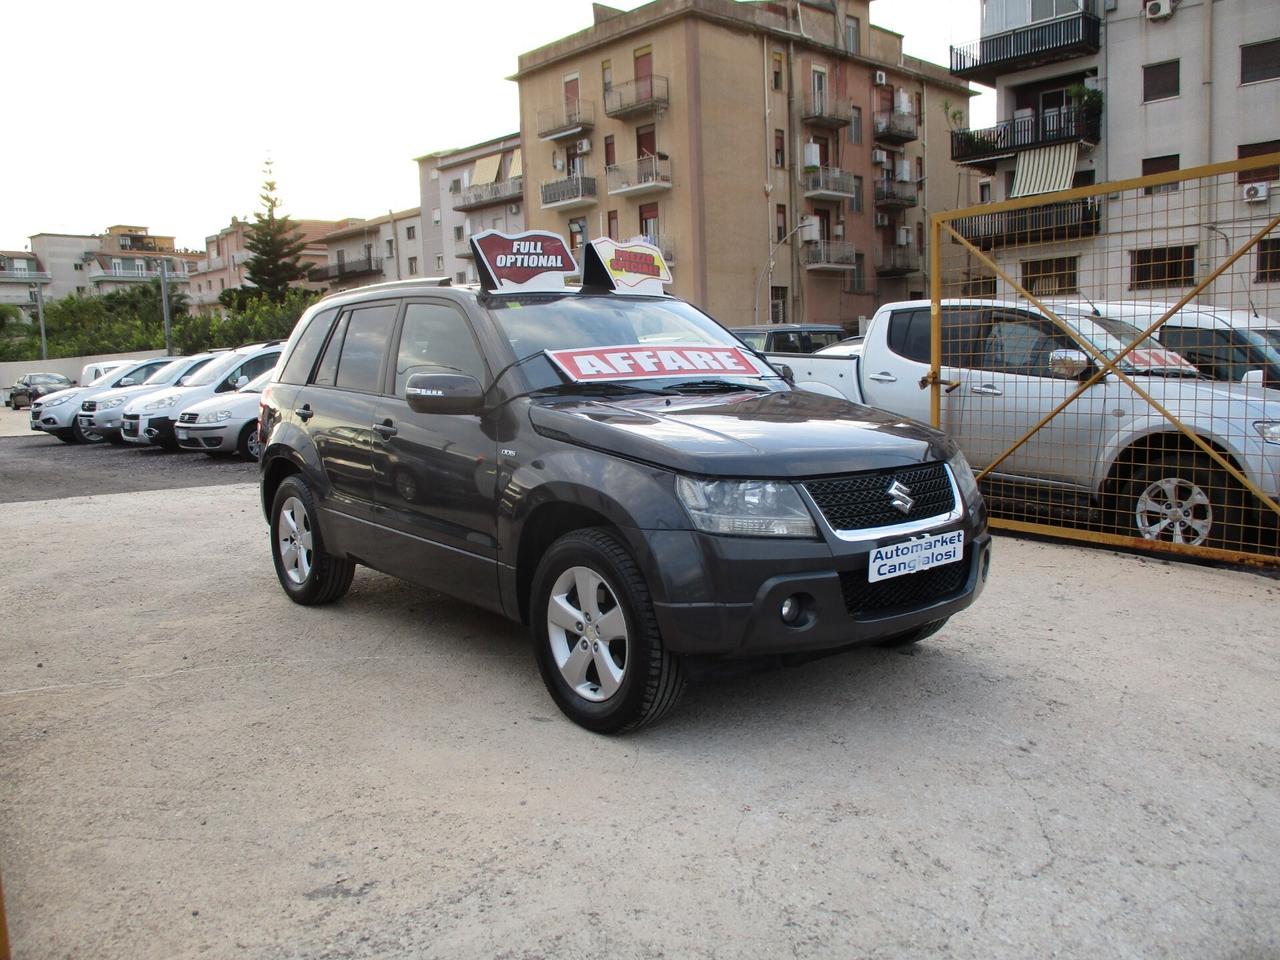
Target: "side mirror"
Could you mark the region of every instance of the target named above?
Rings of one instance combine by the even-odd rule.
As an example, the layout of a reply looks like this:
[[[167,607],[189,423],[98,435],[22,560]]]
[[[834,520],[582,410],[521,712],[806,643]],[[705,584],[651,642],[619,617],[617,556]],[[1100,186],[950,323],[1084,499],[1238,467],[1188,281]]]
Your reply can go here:
[[[236,379],[234,386],[238,390],[247,385],[250,381],[248,377],[244,375],[242,375]]]
[[[783,380],[791,386],[795,386],[795,377],[793,369],[788,364],[775,364]]]
[[[406,402],[413,411],[426,414],[464,414],[478,411],[483,404],[484,390],[476,378],[465,374],[442,373],[438,374],[415,374],[410,376],[406,384],[405,393]]]
[[[131,386],[136,385],[137,381],[132,377],[126,377],[119,381],[118,387],[127,387]]]
[[[1264,371],[1260,368],[1245,372],[1241,380],[1242,384],[1250,386],[1264,387]]]
[[[1071,349],[1055,349],[1050,354],[1050,370],[1053,376],[1065,379],[1079,379],[1090,366],[1090,361],[1086,354],[1079,350]]]

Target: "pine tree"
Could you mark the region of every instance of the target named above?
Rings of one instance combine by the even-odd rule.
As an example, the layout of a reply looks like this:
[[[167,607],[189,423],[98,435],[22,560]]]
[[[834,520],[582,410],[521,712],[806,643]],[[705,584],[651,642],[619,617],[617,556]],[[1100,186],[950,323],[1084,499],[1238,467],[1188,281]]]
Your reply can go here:
[[[306,279],[307,273],[299,261],[306,242],[287,216],[276,216],[281,203],[276,193],[276,183],[272,178],[272,163],[268,160],[265,171],[267,177],[260,198],[264,210],[255,214],[255,221],[247,230],[245,246],[252,255],[245,263],[247,277],[270,301],[282,303],[291,284]]]

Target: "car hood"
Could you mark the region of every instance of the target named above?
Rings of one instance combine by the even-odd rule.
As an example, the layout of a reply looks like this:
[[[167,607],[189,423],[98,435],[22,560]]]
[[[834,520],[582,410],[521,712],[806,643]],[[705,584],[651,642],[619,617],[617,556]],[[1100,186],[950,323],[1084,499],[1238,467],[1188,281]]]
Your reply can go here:
[[[161,385],[149,385],[144,383],[122,388],[111,389],[105,392],[98,394],[96,398],[100,404],[119,398],[130,400],[150,393],[168,390],[173,388],[173,384]]]
[[[77,387],[64,389],[41,395],[36,402],[41,403],[46,403],[51,400],[66,397],[70,399],[80,396],[86,392],[85,388]]]
[[[1265,416],[1271,419],[1280,418],[1280,390],[1238,383],[1187,378],[1172,378],[1131,375],[1136,383],[1163,405],[1174,407],[1173,411],[1200,406],[1203,413],[1228,416],[1245,411],[1252,415]]]
[[[564,397],[534,401],[528,413],[535,429],[545,436],[690,473],[711,476],[798,478],[897,467],[948,458],[955,448],[943,434],[924,425],[844,400],[801,391],[767,393],[745,392],[712,396],[685,396],[609,399]]]
[[[168,409],[172,411],[183,409],[192,401],[183,402],[193,387],[184,387],[166,386],[134,397],[124,406],[124,411],[128,413],[144,413],[143,407],[147,404],[173,395],[175,399],[174,405]]]

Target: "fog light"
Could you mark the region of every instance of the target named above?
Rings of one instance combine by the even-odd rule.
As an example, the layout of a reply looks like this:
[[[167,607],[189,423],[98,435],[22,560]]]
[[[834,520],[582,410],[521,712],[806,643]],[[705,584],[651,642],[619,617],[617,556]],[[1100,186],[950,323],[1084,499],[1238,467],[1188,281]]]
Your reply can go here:
[[[792,596],[785,599],[781,605],[780,612],[780,616],[784,623],[791,624],[796,622],[799,618],[801,614],[802,605],[798,596]]]

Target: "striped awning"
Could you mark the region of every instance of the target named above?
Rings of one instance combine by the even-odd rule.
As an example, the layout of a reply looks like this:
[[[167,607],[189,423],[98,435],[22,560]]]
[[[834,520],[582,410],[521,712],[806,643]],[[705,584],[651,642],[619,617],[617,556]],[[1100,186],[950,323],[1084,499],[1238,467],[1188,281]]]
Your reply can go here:
[[[501,153],[478,158],[475,162],[471,183],[475,185],[493,183],[497,177],[501,161]]]
[[[516,147],[512,152],[508,175],[508,179],[514,179],[523,175],[522,162],[522,152],[520,147]]]
[[[1077,162],[1078,142],[1069,142],[1023,151],[1018,156],[1011,199],[1065,190],[1071,187]]]

